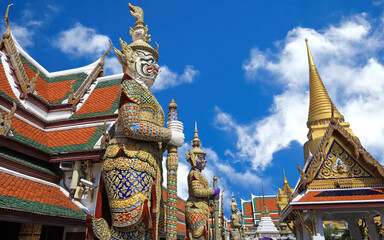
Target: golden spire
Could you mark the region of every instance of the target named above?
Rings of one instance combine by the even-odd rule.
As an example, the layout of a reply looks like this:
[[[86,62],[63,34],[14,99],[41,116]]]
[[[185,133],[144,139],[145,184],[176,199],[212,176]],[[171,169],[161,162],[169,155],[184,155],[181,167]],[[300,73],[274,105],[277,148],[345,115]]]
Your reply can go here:
[[[329,123],[332,113],[332,102],[328,95],[328,94],[319,75],[315,66],[313,58],[308,44],[308,40],[306,38],[307,51],[308,55],[309,71],[310,98],[309,110],[307,126],[325,124]],[[334,117],[335,121],[339,120],[339,122],[344,122],[344,117],[340,113],[334,105]]]
[[[195,122],[194,138],[191,143],[191,144],[194,148],[198,147],[202,147],[200,146],[202,145],[198,135],[197,124],[197,122]]]
[[[286,193],[288,197],[291,195],[292,191],[292,189],[289,184],[286,178],[285,170],[283,169],[284,178],[282,190]]]

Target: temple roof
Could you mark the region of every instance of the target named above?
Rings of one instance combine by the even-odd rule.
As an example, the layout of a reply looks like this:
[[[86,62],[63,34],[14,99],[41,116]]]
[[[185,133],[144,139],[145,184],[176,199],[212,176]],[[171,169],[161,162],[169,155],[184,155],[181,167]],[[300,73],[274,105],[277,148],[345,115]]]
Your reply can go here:
[[[117,110],[119,87],[122,75],[104,76],[99,60],[90,65],[80,68],[50,73],[41,66],[16,43],[10,54],[18,55],[21,64],[14,66],[12,61],[7,60],[8,55],[0,53],[0,111],[5,114],[10,111],[13,102],[18,105],[12,121],[11,135],[6,136],[9,138],[51,154],[87,151],[95,149],[102,136],[104,121],[109,127],[117,118]],[[25,93],[17,86],[20,82],[19,75],[13,73],[15,68],[24,69],[29,82],[36,77],[35,88],[32,93]],[[10,50],[4,46],[8,43],[3,39],[0,46],[5,51]],[[79,98],[70,103],[71,90],[75,98]],[[13,40],[12,34],[9,39]]]
[[[357,188],[353,189],[339,189],[317,190],[308,190],[305,195],[299,196],[293,200],[293,204],[298,203],[313,203],[320,202],[323,204],[339,202],[339,203],[346,202],[350,203],[355,202],[359,202],[375,200],[380,200],[384,202],[384,188]]]
[[[81,220],[85,220],[86,214],[73,202],[66,196],[61,188],[57,185],[46,183],[40,180],[35,180],[29,177],[24,177],[19,174],[17,176],[7,172],[0,171],[0,209],[4,209],[16,211],[29,212],[34,214]]]

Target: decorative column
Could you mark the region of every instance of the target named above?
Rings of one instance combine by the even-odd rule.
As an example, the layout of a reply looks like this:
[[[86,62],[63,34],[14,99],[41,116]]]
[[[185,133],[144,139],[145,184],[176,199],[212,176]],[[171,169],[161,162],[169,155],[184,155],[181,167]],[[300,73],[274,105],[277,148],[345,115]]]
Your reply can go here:
[[[219,203],[218,199],[214,199],[214,238],[215,240],[219,240],[220,238],[220,230],[219,225],[220,227],[219,220]],[[213,187],[216,188],[218,187],[218,179],[216,175],[214,175],[213,180]]]
[[[173,239],[177,239],[177,179],[178,157],[177,152],[178,150],[176,146],[170,145],[167,147],[168,153],[166,161],[167,173],[167,200],[166,223],[166,239],[169,240]],[[173,99],[168,106],[169,111],[168,112],[168,122],[173,121],[177,121],[177,105]]]
[[[365,221],[368,229],[369,239],[381,239],[377,230],[377,228],[374,222],[373,216],[369,216],[371,215],[367,213],[366,215],[365,213]]]
[[[362,237],[358,223],[358,217],[351,215],[349,216],[348,216],[344,219],[347,221],[348,225],[348,229],[350,233],[351,239],[354,240],[358,240],[363,239]]]
[[[323,229],[323,222],[321,217],[320,214],[317,213],[316,210],[312,210],[312,215],[314,230],[314,234],[312,239],[315,240],[325,240]]]

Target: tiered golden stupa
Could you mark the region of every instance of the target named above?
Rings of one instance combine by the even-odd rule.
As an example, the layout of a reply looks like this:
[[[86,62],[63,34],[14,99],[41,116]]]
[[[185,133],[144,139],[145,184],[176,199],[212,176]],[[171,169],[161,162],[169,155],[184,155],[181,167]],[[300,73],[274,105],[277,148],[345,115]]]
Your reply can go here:
[[[307,126],[310,129],[307,135],[308,139],[304,146],[304,160],[307,161],[308,157],[313,154],[316,150],[328,126],[332,116],[332,105],[333,107],[333,119],[341,125],[353,136],[352,130],[348,127],[350,126],[349,122],[345,122],[344,117],[337,109],[332,102],[317,71],[310,49],[308,43],[307,38],[306,41],[308,55],[309,71],[309,83],[310,99]]]

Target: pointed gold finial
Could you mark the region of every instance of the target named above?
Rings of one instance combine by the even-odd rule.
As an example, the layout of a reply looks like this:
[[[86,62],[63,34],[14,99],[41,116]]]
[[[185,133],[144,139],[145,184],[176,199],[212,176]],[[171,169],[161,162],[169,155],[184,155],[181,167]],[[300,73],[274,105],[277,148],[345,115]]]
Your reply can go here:
[[[5,22],[6,20],[7,24],[7,28],[4,34],[3,33],[3,38],[7,38],[10,37],[10,25],[8,16],[9,12],[9,8],[14,5],[12,4],[14,3],[8,5],[4,19]]]
[[[311,52],[308,44],[308,40],[306,39],[307,50],[308,56],[309,69],[310,101],[308,119],[307,126],[309,127],[313,125],[325,124],[330,121],[332,112],[331,107],[332,109],[332,102],[327,92],[319,75],[315,66]],[[337,109],[338,108],[334,107],[334,118],[339,120],[340,122],[344,122],[344,118]]]
[[[191,143],[192,146],[195,147],[201,147],[201,145],[202,145],[198,135],[197,124],[197,122],[195,122],[194,138]]]
[[[104,53],[100,60],[98,64],[99,64],[101,68],[102,67],[104,66],[104,62],[106,55],[109,55],[112,47],[112,42],[109,38],[109,44],[110,42],[109,47],[109,49]]]
[[[284,184],[287,183],[288,183],[288,182],[286,178],[285,170],[283,168],[284,180]]]
[[[38,77],[40,73],[40,72],[37,68],[37,71],[34,77],[29,83],[27,87],[27,93],[32,93],[34,92],[36,87],[36,83],[38,79]]]
[[[307,49],[308,60],[309,66],[315,66],[313,58],[308,44],[308,39],[305,39],[306,43]]]

